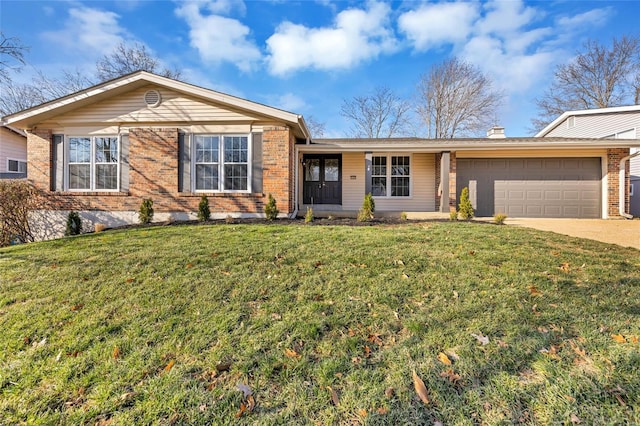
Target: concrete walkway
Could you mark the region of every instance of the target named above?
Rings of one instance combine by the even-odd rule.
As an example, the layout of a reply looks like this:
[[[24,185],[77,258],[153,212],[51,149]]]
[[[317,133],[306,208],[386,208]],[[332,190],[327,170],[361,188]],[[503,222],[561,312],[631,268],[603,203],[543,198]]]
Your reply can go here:
[[[610,220],[594,219],[553,219],[515,218],[513,219],[508,219],[504,222],[509,225],[527,227],[545,231],[549,231],[570,236],[589,239],[622,246],[635,248],[640,250],[640,220],[608,219]]]

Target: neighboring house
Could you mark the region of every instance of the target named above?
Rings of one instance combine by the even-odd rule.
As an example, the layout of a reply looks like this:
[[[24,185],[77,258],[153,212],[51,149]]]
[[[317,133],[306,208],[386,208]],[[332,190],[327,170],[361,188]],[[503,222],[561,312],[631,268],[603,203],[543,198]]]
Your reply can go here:
[[[561,137],[584,138],[627,139],[640,139],[640,105],[572,111],[565,112],[536,135],[536,137]],[[629,212],[635,216],[640,216],[640,153],[629,160],[630,165],[629,172],[630,178],[629,185]],[[640,152],[640,148],[631,148],[630,155]]]
[[[439,140],[417,139],[335,139],[311,140],[303,116],[141,71],[118,78],[54,101],[5,117],[2,123],[26,130],[28,137],[28,178],[47,198],[39,219],[46,222],[45,236],[61,233],[69,210],[80,211],[85,220],[112,226],[137,222],[137,213],[144,198],[152,198],[157,220],[195,219],[200,196],[208,195],[213,218],[231,216],[262,217],[268,193],[273,195],[282,215],[303,214],[309,205],[318,213],[355,215],[366,193],[373,192],[377,212],[389,214],[439,212],[448,214],[457,204],[457,194],[467,185],[479,217],[505,212],[512,217],[618,217],[618,176],[620,159],[628,155],[630,146],[640,147],[640,141],[562,138],[505,138],[503,129],[495,128],[487,138]]]
[[[27,174],[27,138],[25,132],[13,127],[3,125],[0,128],[0,179],[15,179],[26,178]]]

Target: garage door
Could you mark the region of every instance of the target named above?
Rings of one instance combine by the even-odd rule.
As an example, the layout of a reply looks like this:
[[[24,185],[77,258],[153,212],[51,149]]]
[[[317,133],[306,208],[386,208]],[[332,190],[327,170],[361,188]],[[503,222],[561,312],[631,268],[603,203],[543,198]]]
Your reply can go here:
[[[470,195],[478,216],[492,216],[496,213],[505,213],[510,217],[601,218],[601,167],[600,158],[506,158],[504,159],[457,159],[457,194],[459,195],[463,187],[469,187]]]

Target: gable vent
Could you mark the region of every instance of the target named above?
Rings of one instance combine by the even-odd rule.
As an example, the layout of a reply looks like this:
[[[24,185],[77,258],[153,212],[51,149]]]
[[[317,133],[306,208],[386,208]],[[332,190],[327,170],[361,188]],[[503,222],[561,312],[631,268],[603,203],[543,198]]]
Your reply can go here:
[[[156,90],[148,90],[144,95],[144,101],[148,107],[156,107],[160,104],[161,100],[161,98],[160,93]]]

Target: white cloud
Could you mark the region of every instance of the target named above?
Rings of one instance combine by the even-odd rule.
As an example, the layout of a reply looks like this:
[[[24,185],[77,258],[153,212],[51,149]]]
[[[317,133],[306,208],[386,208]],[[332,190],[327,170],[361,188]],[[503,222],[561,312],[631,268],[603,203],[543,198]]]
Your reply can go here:
[[[476,26],[478,34],[488,34],[492,33],[501,36],[519,31],[524,27],[532,22],[541,12],[531,7],[525,7],[521,0],[515,1],[494,0],[487,3],[484,7],[487,11],[484,17],[477,22]]]
[[[285,93],[285,94],[275,97],[270,104],[283,110],[293,112],[297,112],[308,107],[304,99],[295,94],[291,93]]]
[[[199,51],[200,56],[205,62],[214,63],[229,62],[235,64],[241,71],[249,71],[256,62],[260,60],[261,54],[254,42],[249,39],[250,29],[238,20],[214,14],[201,14],[201,7],[205,6],[209,11],[230,12],[235,2],[218,1],[214,2],[185,3],[176,9],[176,15],[186,20],[190,28],[190,44]]]
[[[381,54],[396,51],[396,40],[389,22],[390,7],[385,3],[369,3],[368,9],[348,9],[341,12],[336,16],[333,27],[311,28],[286,21],[280,24],[273,35],[266,40],[269,55],[267,59],[271,74],[284,75],[302,69],[313,68],[321,70],[348,69]]]
[[[611,6],[606,8],[594,9],[577,15],[562,17],[557,20],[557,24],[565,30],[570,30],[583,28],[586,26],[601,26],[609,19],[613,12]]]
[[[112,51],[116,45],[123,41],[127,33],[118,23],[119,15],[113,12],[87,7],[79,7],[69,9],[69,17],[65,22],[62,30],[44,32],[43,37],[53,42],[58,46],[62,46],[68,49],[78,50],[97,55],[106,54]]]
[[[474,20],[480,15],[476,3],[440,3],[438,4],[426,4],[417,9],[403,13],[398,20],[399,30],[404,33],[417,50],[423,50],[440,45],[464,41],[471,31]]]

